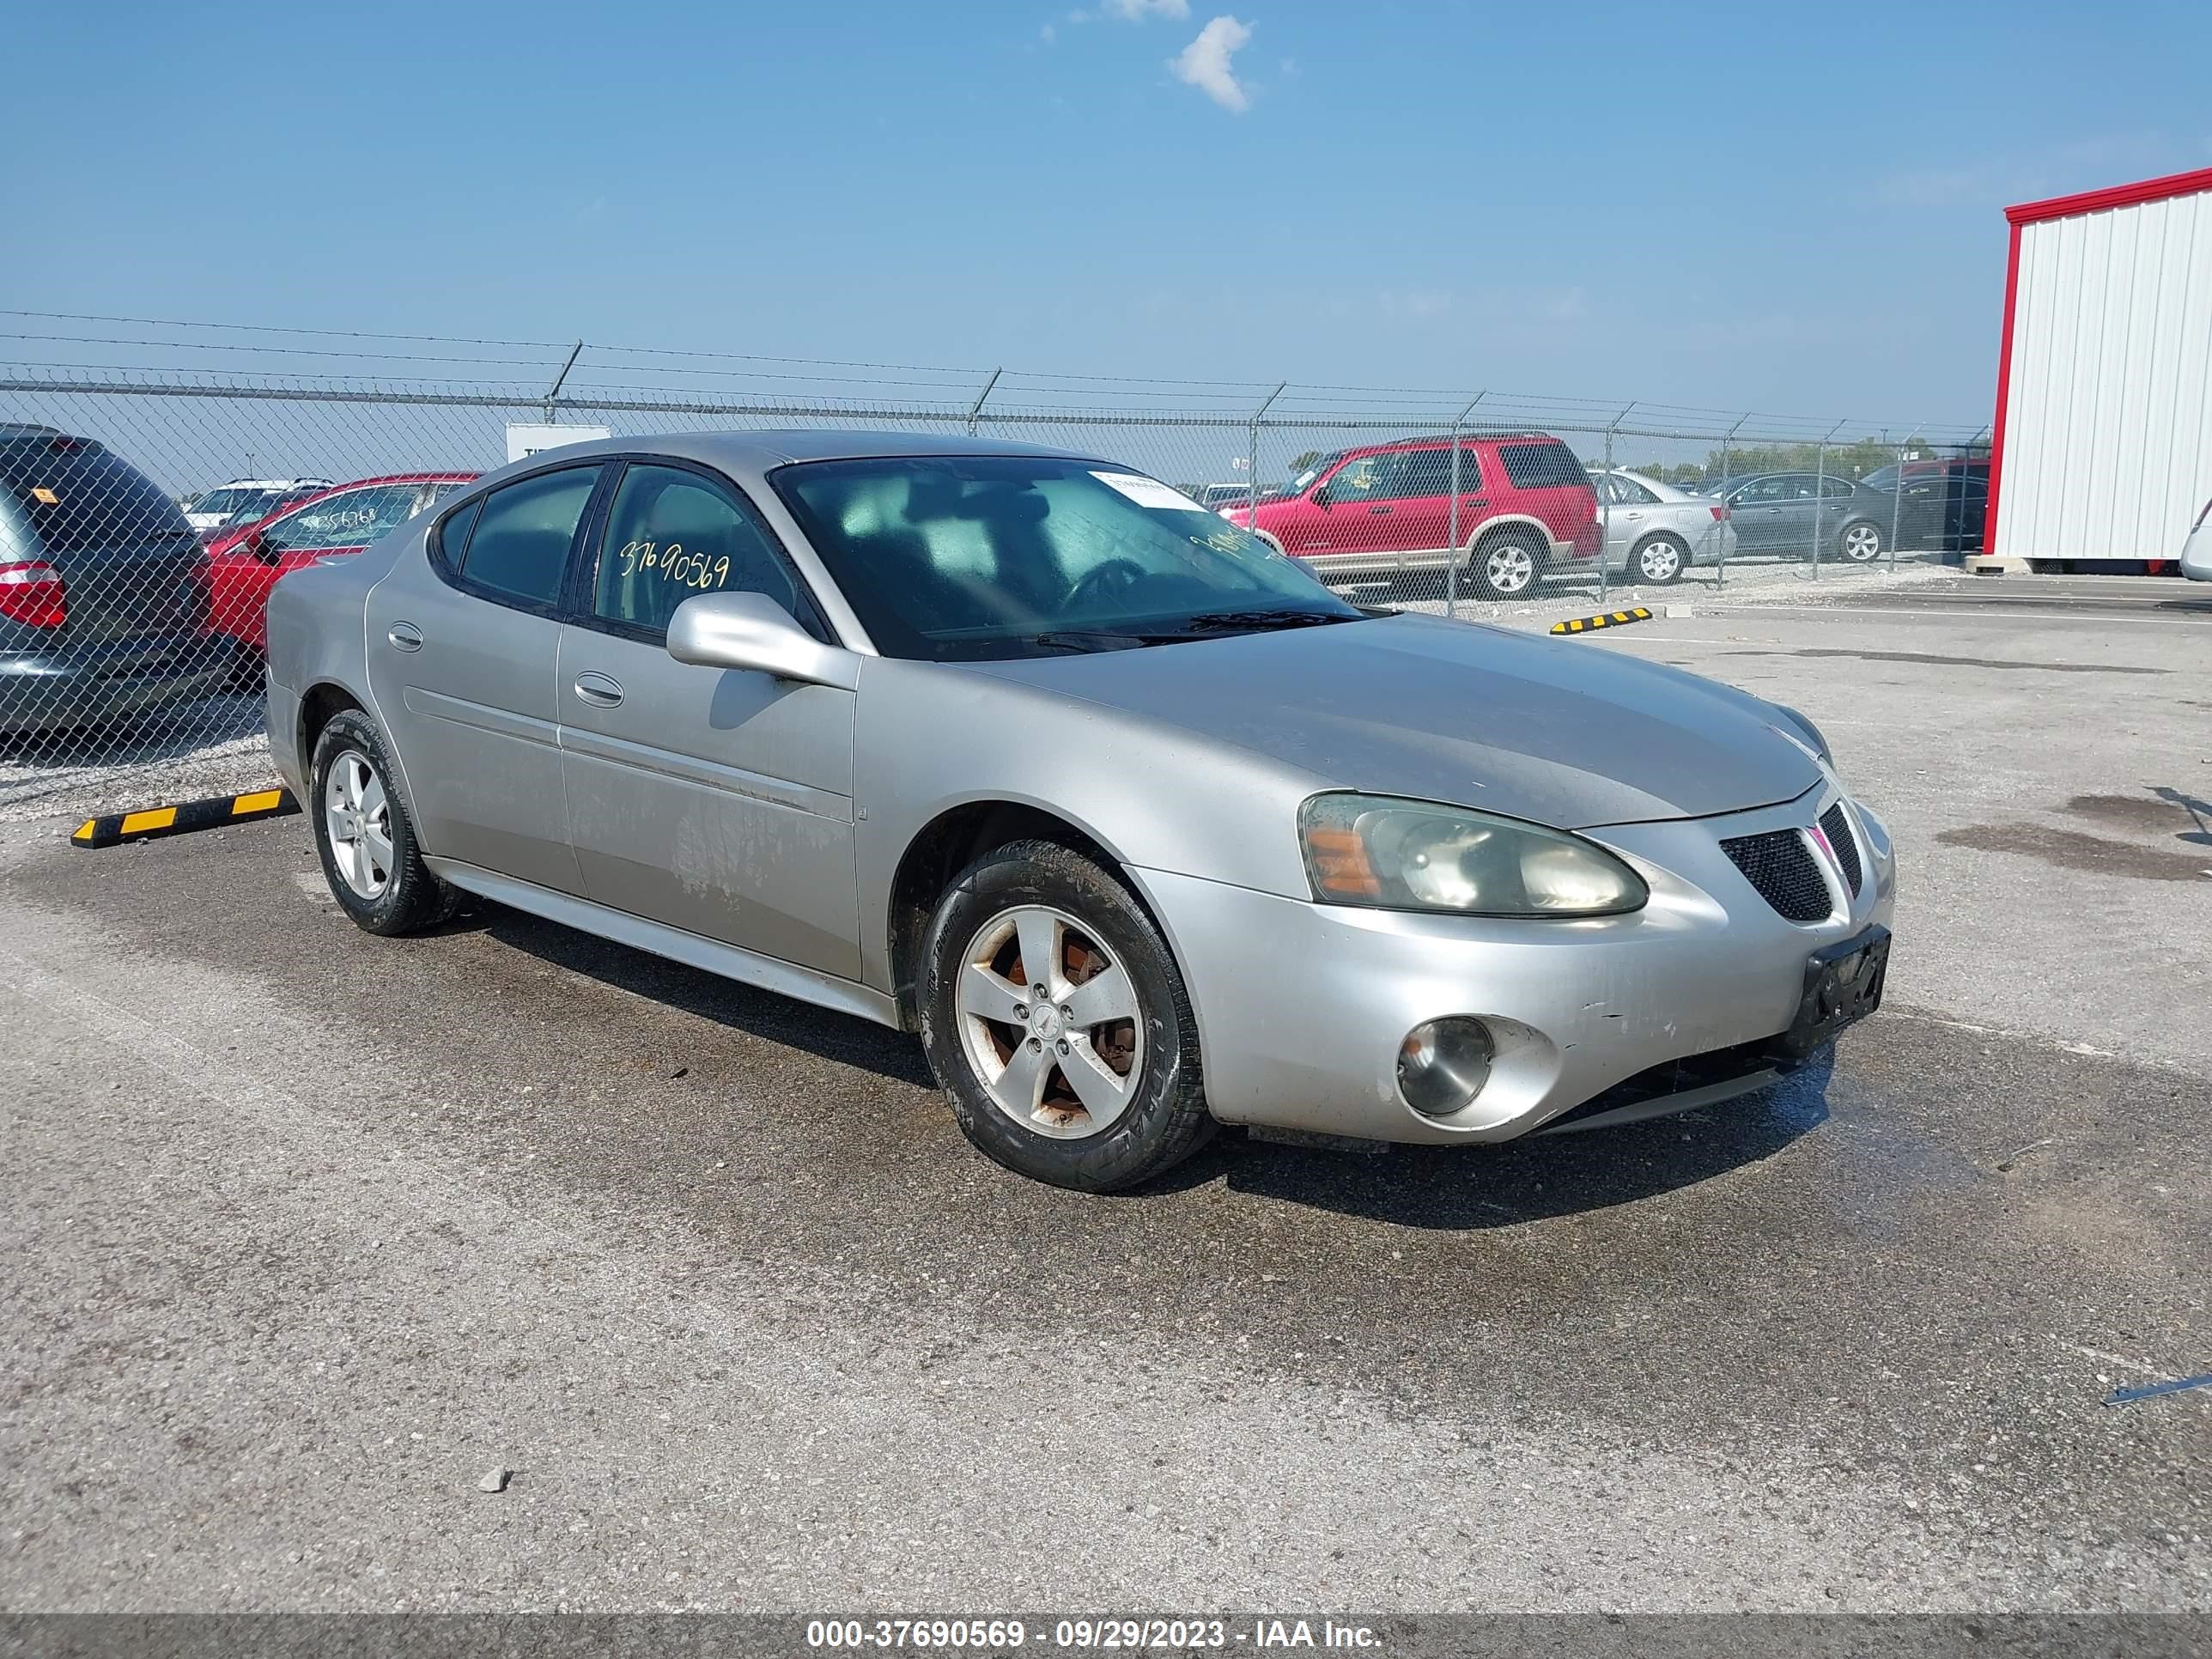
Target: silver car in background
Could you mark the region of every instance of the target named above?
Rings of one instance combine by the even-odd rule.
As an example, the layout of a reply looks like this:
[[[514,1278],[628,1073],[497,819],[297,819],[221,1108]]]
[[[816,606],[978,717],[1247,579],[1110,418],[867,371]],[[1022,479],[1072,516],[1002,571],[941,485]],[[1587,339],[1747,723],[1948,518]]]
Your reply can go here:
[[[1626,581],[1661,585],[1674,584],[1691,567],[1718,565],[1735,554],[1736,535],[1723,502],[1630,471],[1595,468],[1589,470],[1605,526],[1607,568],[1623,572]]]
[[[355,556],[285,575],[269,603],[269,728],[276,764],[304,804],[335,899],[369,933],[401,934],[440,921],[465,892],[919,1036],[963,1131],[989,1158],[1044,1182],[1097,1192],[1141,1183],[1190,1154],[1224,1121],[1395,1141],[1468,1144],[1650,1115],[1753,1089],[1812,1055],[1881,1000],[1894,879],[1890,836],[1845,791],[1819,732],[1786,707],[1581,641],[1361,609],[1170,486],[1100,458],[971,439],[823,431],[609,440],[547,452],[495,472]]]
[[[2184,544],[2179,562],[2180,574],[2191,580],[2212,581],[2212,499],[2207,500]]]

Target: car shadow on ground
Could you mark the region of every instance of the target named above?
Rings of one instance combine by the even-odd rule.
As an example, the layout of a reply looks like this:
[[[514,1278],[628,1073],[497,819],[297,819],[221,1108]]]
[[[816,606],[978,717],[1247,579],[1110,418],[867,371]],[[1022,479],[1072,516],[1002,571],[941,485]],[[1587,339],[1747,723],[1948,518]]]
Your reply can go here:
[[[1721,1104],[1607,1129],[1526,1139],[1498,1146],[1316,1148],[1266,1141],[1229,1128],[1195,1157],[1146,1186],[1109,1201],[1157,1203],[1218,1182],[1237,1193],[1425,1230],[1477,1231],[1626,1205],[1698,1183],[1769,1157],[1825,1121],[1832,1056],[1826,1053],[1771,1087]],[[487,902],[476,901],[441,931],[479,932],[544,962],[745,1034],[866,1071],[896,1084],[935,1092],[937,1087],[916,1037],[736,982]]]
[[[1275,1144],[1233,1130],[1146,1191],[1182,1188],[1223,1178],[1233,1191],[1422,1230],[1462,1231],[1498,1228],[1629,1204],[1693,1185],[1771,1157],[1827,1120],[1826,1094],[1833,1059],[1826,1053],[1767,1089],[1719,1104],[1613,1127],[1551,1136],[1539,1135],[1494,1146],[1395,1146],[1372,1151],[1322,1149]]]
[[[480,933],[553,965],[743,1033],[879,1074],[902,1085],[936,1089],[917,1037],[746,985],[487,901],[473,899],[438,932]]]

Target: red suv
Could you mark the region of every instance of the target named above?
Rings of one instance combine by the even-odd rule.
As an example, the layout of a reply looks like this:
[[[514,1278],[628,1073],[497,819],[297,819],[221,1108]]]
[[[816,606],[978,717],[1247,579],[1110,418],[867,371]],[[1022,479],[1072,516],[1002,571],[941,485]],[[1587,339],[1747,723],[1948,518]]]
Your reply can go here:
[[[320,491],[252,524],[223,532],[209,544],[210,632],[227,637],[251,653],[245,660],[256,663],[265,650],[265,614],[270,592],[284,574],[319,559],[356,552],[479,476],[474,472],[450,471],[388,475],[362,479]]]
[[[1288,554],[1308,561],[1322,577],[1461,565],[1471,590],[1483,598],[1510,598],[1529,592],[1544,570],[1559,567],[1595,568],[1602,539],[1593,482],[1571,449],[1549,434],[1530,433],[1461,438],[1456,548],[1453,538],[1452,440],[1446,435],[1350,448],[1320,458],[1281,493],[1259,500],[1255,514],[1246,506],[1223,508],[1223,514]]]

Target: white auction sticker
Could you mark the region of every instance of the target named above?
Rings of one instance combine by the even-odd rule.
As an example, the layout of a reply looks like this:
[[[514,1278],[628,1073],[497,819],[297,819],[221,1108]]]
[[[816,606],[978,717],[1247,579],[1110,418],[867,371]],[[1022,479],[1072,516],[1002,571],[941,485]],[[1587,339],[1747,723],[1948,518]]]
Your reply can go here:
[[[1211,510],[1169,486],[1148,477],[1122,472],[1093,471],[1092,476],[1141,507],[1158,509],[1207,512]]]

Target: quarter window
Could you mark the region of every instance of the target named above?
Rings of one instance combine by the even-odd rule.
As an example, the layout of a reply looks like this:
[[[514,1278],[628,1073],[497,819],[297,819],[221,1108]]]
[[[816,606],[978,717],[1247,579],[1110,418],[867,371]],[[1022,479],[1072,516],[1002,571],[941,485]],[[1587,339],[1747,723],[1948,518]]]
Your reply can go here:
[[[1523,489],[1578,486],[1589,488],[1589,477],[1568,447],[1555,440],[1500,444],[1498,455],[1514,487]]]
[[[602,543],[594,592],[594,612],[601,618],[664,632],[678,605],[704,592],[749,592],[764,594],[802,622],[811,622],[811,611],[795,578],[749,512],[728,489],[688,469],[635,464],[627,469],[614,499]]]
[[[551,607],[557,603],[574,535],[599,479],[599,467],[568,468],[529,477],[495,491],[485,498],[459,566],[463,580],[495,595],[528,605]]]

